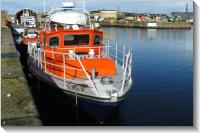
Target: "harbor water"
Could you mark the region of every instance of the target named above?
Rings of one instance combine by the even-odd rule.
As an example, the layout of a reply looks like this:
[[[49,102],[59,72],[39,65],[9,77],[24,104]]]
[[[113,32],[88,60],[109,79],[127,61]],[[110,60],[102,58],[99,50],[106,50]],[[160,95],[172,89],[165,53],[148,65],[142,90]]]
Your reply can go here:
[[[35,81],[28,76],[33,96],[37,106],[43,125],[119,125],[142,126],[149,126],[153,125],[157,126],[161,125],[166,126],[193,126],[193,29],[147,29],[106,27],[102,28],[105,37],[114,40],[125,42],[133,48],[133,54],[132,77],[134,81],[134,85],[127,98],[118,109],[115,110],[110,118],[99,123],[85,111],[83,109],[74,107],[73,102],[64,100],[62,101],[54,99],[51,91],[48,92],[43,90],[51,90],[52,88],[41,82]],[[71,105],[67,105],[63,103],[66,102],[73,104]],[[62,95],[61,93],[56,95]]]
[[[105,36],[112,38],[114,40],[127,42],[133,49],[133,64],[132,69],[133,71],[132,76],[134,80],[134,86],[132,91],[127,99],[120,107],[118,116],[116,116],[119,121],[122,119],[124,121],[123,125],[186,125],[192,125],[193,117],[193,29],[189,30],[167,29],[140,29],[108,28],[104,28]]]

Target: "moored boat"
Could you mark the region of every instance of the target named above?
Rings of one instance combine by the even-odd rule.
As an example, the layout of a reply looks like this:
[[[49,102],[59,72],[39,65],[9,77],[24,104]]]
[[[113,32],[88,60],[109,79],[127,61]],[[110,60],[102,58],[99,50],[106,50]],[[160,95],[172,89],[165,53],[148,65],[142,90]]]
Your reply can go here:
[[[66,8],[66,3],[64,8],[58,9],[51,11],[48,17],[46,25],[41,31],[40,29],[39,37],[27,42],[28,46],[28,68],[33,75],[43,81],[57,88],[76,100],[76,104],[78,102],[86,107],[88,105],[98,105],[108,107],[116,107],[121,101],[125,99],[131,88],[133,82],[131,76],[132,50],[129,46],[123,43],[115,42],[103,38],[103,32],[92,24],[90,20],[90,15],[83,9],[80,13],[80,9],[72,8]]]

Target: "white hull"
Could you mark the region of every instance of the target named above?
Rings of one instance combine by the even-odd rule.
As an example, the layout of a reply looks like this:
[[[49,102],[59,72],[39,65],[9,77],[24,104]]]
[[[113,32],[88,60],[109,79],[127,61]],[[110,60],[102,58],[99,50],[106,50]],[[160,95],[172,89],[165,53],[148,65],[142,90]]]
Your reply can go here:
[[[118,97],[111,97],[109,93],[107,92],[111,90],[112,87],[112,90],[117,90],[117,92],[119,92],[121,88],[119,87],[122,83],[122,78],[121,80],[118,76],[112,78],[115,79],[114,83],[109,85],[102,85],[99,82],[100,78],[95,81],[95,85],[96,85],[101,95],[100,96],[96,96],[90,89],[89,87],[85,85],[80,85],[82,84],[71,81],[66,81],[65,85],[64,87],[64,82],[63,78],[50,74],[52,73],[45,72],[43,68],[30,56],[28,59],[28,63],[30,71],[34,76],[47,83],[57,88],[62,90],[65,93],[70,96],[75,97],[77,96],[79,98],[90,100],[102,103],[116,103],[123,100],[126,96],[132,85],[132,80],[130,76],[129,80],[128,78],[124,89],[123,95],[119,95]]]

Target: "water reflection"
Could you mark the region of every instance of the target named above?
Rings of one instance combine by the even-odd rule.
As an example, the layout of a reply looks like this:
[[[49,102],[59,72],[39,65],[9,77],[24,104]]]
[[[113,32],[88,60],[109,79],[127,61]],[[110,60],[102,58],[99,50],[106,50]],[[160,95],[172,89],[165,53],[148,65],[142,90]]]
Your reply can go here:
[[[147,29],[147,38],[150,40],[155,40],[156,38],[156,29]]]
[[[166,125],[171,126],[178,125],[193,125],[193,97],[192,93],[193,85],[193,71],[193,29],[149,29],[127,28],[110,28],[106,27],[108,28],[103,28],[104,36],[111,39],[128,43],[133,49],[133,63],[132,67],[133,71],[132,76],[134,80],[134,85],[133,89],[127,98],[121,106],[120,106],[116,115],[110,122],[114,125]]]
[[[191,42],[193,38],[193,29],[189,30],[191,29],[148,29],[130,28],[113,28],[115,27],[107,28],[108,27],[104,28],[103,27],[104,35],[107,38],[111,38],[112,40],[116,40],[120,41],[127,42],[127,40],[133,40],[148,41],[152,42],[153,41],[157,41],[161,42],[165,41],[170,42],[176,42],[180,43]]]

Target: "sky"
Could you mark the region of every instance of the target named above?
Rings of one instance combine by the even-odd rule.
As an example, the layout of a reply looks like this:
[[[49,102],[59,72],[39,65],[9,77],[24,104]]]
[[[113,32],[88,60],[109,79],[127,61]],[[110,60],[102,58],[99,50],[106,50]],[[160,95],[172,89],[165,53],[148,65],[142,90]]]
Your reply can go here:
[[[187,2],[189,5],[189,11],[193,12],[193,1],[191,0],[85,0],[86,5],[86,9],[90,11],[92,10],[105,9],[117,9],[117,8],[119,4],[119,8],[121,11],[139,13],[161,13],[170,14],[171,12],[178,11],[185,11],[186,5]],[[43,11],[43,2],[46,1],[46,9],[47,11],[51,9],[57,3],[55,2],[60,3],[64,0],[1,0],[1,10],[8,10],[9,14],[15,14],[19,9],[24,8],[30,8],[35,11]],[[83,1],[84,0],[74,0],[76,1],[76,5],[78,6],[82,5]]]

